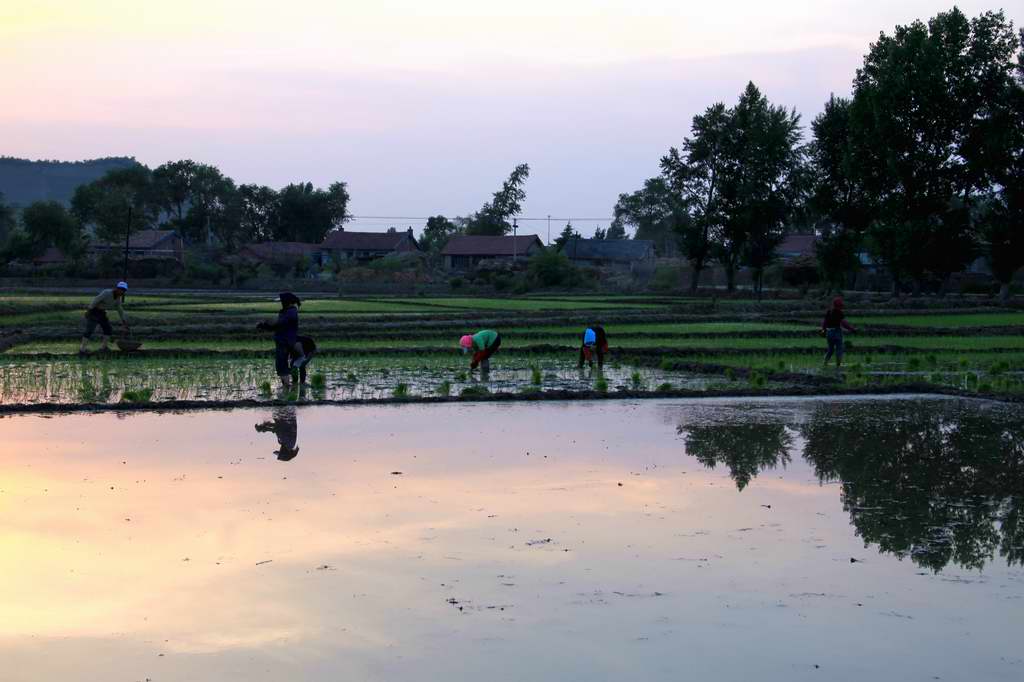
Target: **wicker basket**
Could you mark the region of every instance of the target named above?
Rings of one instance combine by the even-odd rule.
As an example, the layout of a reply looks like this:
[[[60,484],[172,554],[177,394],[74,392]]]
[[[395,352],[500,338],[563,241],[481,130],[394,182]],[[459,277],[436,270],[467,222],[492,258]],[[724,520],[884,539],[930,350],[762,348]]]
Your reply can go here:
[[[117,339],[116,344],[121,351],[130,352],[137,351],[142,345],[143,342],[129,339]]]

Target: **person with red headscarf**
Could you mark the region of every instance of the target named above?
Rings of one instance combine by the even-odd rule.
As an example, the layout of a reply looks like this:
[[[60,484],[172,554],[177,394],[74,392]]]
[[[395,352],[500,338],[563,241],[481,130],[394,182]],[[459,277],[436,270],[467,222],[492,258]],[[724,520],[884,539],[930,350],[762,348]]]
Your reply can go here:
[[[827,366],[830,359],[835,355],[837,369],[841,366],[844,350],[843,329],[853,333],[857,330],[845,320],[844,303],[842,297],[836,297],[825,314],[821,329],[827,340],[828,346],[823,365]]]
[[[479,365],[484,373],[489,372],[489,358],[499,349],[501,342],[501,336],[494,330],[481,330],[475,334],[461,336],[460,341],[460,346],[465,354],[472,351],[473,355],[470,366],[471,371]]]

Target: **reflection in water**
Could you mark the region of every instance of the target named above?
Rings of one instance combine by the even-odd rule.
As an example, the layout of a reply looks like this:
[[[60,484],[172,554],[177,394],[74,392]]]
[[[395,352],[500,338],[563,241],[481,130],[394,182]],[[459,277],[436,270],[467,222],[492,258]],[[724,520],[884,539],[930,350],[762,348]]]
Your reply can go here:
[[[843,503],[860,537],[899,557],[910,556],[918,565],[938,571],[951,561],[963,567],[980,569],[998,553],[1011,565],[1024,563],[1024,526],[1019,522],[1024,498],[1024,426],[1017,418],[959,408],[927,409],[909,402],[893,404],[885,413],[849,405],[843,409],[848,413],[840,415],[823,405],[801,429],[806,441],[804,455],[822,481],[841,481]]]
[[[676,430],[685,438],[686,451],[709,469],[723,463],[741,491],[761,472],[789,463],[794,444],[789,429],[795,429],[803,439],[803,455],[821,482],[840,482],[843,505],[861,539],[901,559],[909,556],[917,565],[938,571],[952,562],[964,568],[979,569],[999,555],[1010,565],[1024,564],[1024,428],[1018,415],[959,403],[894,401],[882,412],[873,404],[821,403],[808,417],[795,413],[777,415],[768,423],[750,423],[751,413],[740,409],[715,422],[700,425],[680,424]]]
[[[289,461],[295,458],[299,452],[297,445],[297,415],[295,406],[286,406],[273,409],[272,419],[255,425],[256,432],[273,432],[277,437],[279,448],[274,453],[279,461]]]
[[[727,423],[701,426],[679,426],[677,431],[685,437],[686,452],[710,469],[721,463],[727,467],[739,490],[743,490],[759,472],[773,468],[780,464],[784,467],[790,462],[789,450],[792,445],[792,437],[783,424],[741,423]]]

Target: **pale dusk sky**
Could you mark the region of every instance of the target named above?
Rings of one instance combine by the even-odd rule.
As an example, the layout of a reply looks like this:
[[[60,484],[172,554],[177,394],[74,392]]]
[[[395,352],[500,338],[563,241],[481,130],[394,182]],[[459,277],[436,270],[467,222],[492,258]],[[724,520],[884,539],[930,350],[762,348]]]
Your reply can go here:
[[[775,103],[797,108],[807,126],[831,93],[848,94],[855,69],[878,32],[950,9],[951,3],[917,0],[811,0],[686,2],[665,0],[521,0],[513,4],[463,0],[353,2],[320,0],[287,3],[258,0],[33,0],[0,0],[0,155],[69,160],[128,154],[153,167],[167,160],[187,158],[214,164],[237,181],[281,186],[291,181],[348,181],[355,215],[418,216],[467,214],[480,206],[519,161],[531,164],[526,216],[610,217],[617,194],[635,189],[658,171],[658,158],[687,134],[692,116],[718,100],[731,104],[750,79]],[[360,220],[351,229],[381,229],[418,222]],[[968,17],[1001,6],[996,2],[959,2]],[[577,220],[574,224],[586,235],[600,222]],[[543,233],[547,225],[526,222],[527,232]],[[1022,12],[1004,7],[1016,23]]]

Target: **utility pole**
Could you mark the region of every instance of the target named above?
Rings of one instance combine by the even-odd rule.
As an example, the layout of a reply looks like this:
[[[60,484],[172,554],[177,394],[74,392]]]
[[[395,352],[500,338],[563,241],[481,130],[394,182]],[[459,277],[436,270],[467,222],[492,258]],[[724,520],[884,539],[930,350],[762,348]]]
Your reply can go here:
[[[551,241],[550,239],[550,235],[551,217],[549,213],[547,216],[547,246],[550,246]]]
[[[517,241],[516,237],[517,233],[517,221],[514,217],[513,222],[513,262],[515,263],[517,260]]]

